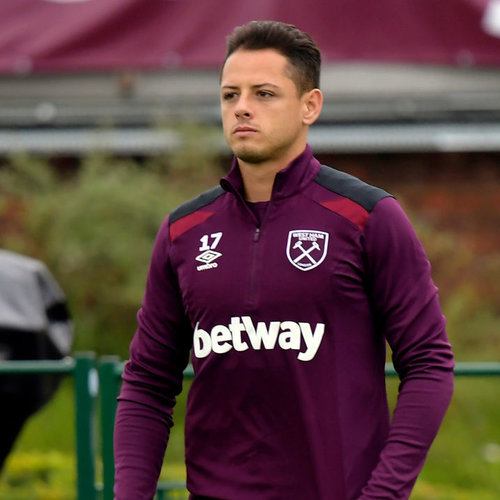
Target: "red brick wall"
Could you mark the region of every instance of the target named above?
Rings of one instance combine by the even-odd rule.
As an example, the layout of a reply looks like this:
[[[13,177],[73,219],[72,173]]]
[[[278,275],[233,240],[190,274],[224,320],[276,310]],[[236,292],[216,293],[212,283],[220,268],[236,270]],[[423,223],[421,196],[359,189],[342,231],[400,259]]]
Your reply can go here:
[[[467,244],[475,253],[482,254],[500,253],[500,153],[427,153],[425,154],[382,154],[324,155],[317,158],[321,161],[336,168],[353,174],[368,182],[382,187],[395,195],[406,209],[415,216],[422,217],[437,227],[452,231],[459,240]]]

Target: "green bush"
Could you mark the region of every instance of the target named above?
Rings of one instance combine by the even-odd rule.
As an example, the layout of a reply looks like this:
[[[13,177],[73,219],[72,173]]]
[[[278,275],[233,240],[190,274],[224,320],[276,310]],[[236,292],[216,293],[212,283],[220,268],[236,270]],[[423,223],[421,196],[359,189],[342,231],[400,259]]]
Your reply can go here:
[[[170,209],[218,181],[219,175],[216,158],[209,148],[210,131],[190,129],[183,131],[187,141],[199,138],[197,144],[181,150],[167,158],[157,158],[143,162],[92,155],[83,159],[81,166],[70,175],[62,176],[46,161],[24,155],[14,156],[0,172],[2,202],[0,209],[4,214],[8,231],[2,231],[0,246],[39,258],[47,264],[66,293],[76,326],[76,349],[88,349],[103,353],[116,353],[126,357],[128,345],[136,324],[135,316],[142,297],[149,260],[156,232]]]
[[[419,221],[414,225],[431,262],[433,279],[440,289],[440,299],[444,314],[447,319],[447,330],[456,356],[460,361],[471,360],[477,361],[490,360],[500,360],[500,301],[500,253],[485,254],[480,256],[476,254],[450,231],[421,221],[416,217],[412,218]]]
[[[0,499],[5,500],[74,500],[75,494],[75,460],[73,456],[54,451],[46,452],[31,451],[27,453],[16,453],[11,456],[7,467],[0,483]]]

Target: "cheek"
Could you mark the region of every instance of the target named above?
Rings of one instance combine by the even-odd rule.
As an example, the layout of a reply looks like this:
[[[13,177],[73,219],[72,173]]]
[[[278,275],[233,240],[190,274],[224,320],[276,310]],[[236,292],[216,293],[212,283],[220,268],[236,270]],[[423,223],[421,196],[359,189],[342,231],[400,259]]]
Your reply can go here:
[[[301,126],[301,118],[297,111],[292,109],[288,109],[283,111],[281,115],[276,114],[276,119],[275,129],[281,132],[278,133],[287,135],[291,135],[296,133]]]
[[[231,126],[230,119],[230,115],[226,110],[224,113],[224,110],[221,114],[222,124],[223,131],[225,135],[227,135],[232,125]]]

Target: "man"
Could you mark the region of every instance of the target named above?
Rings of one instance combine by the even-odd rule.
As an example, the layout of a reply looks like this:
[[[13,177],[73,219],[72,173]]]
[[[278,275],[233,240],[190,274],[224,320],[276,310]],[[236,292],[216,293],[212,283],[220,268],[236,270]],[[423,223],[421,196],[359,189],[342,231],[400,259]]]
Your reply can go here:
[[[73,326],[65,295],[45,264],[36,259],[0,248],[0,361],[59,359],[70,354],[74,335]],[[48,402],[54,395],[62,379],[61,375],[35,374],[12,375],[0,374],[0,398],[2,405],[0,416],[0,473],[27,420]]]
[[[397,202],[388,193],[318,163],[307,144],[307,132],[321,111],[322,95],[319,89],[320,53],[310,37],[292,26],[275,22],[253,22],[236,29],[228,40],[227,56],[221,72],[221,103],[224,134],[235,155],[230,173],[216,187],[173,211],[160,229],[154,249],[145,294],[124,375],[115,430],[116,500],[152,499],[172,422],[172,411],[191,349],[195,377],[189,394],[186,421],[187,485],[193,499],[261,500],[268,499],[332,500],[407,499],[451,398],[453,379],[453,358],[427,258],[411,226]],[[386,338],[392,348],[394,364],[401,378],[399,399],[390,424],[384,374]]]

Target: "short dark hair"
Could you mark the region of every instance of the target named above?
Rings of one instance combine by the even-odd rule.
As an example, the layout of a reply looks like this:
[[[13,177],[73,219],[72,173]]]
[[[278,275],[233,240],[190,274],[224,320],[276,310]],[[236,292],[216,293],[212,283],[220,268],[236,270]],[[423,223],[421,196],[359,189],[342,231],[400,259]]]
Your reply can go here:
[[[280,53],[288,59],[290,68],[290,77],[294,82],[300,95],[307,91],[318,88],[320,83],[321,55],[318,47],[311,36],[292,25],[276,21],[252,21],[236,28],[226,39],[226,55],[224,64],[232,53],[238,50],[251,50],[274,49]]]

